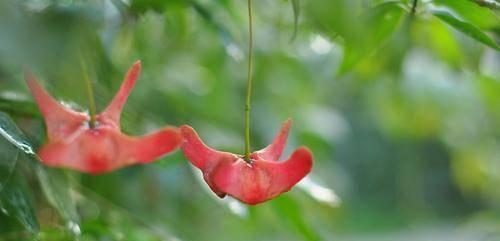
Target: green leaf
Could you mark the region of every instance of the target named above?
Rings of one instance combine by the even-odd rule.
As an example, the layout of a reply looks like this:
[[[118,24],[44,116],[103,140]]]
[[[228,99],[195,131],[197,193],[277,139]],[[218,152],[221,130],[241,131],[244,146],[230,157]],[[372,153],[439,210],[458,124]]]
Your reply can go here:
[[[4,138],[0,138],[0,193],[10,178],[12,173],[13,172],[16,165],[19,152],[19,150]]]
[[[362,25],[359,16],[353,16],[353,13],[358,14],[361,10],[363,0],[343,0],[341,1],[305,1],[303,7],[305,16],[312,25],[318,30],[331,38],[334,38],[338,36],[345,38],[350,38],[362,31]]]
[[[12,217],[16,219],[30,232],[34,234],[38,233],[39,229],[39,225],[33,208],[32,203],[30,198],[26,192],[26,184],[25,180],[21,178],[18,174],[14,174],[17,176],[10,179],[10,180],[0,193],[0,212],[8,216]]]
[[[78,225],[79,221],[79,217],[77,213],[75,200],[73,198],[71,194],[71,188],[69,184],[70,182],[62,170],[47,168],[37,164],[36,172],[44,194],[51,205],[55,208],[66,223],[67,229],[75,235],[80,235],[80,229]]]
[[[292,7],[293,11],[294,19],[294,29],[293,34],[291,40],[292,41],[295,39],[298,31],[298,25],[300,14],[300,4],[299,0],[291,0]]]
[[[428,34],[423,36],[422,41],[428,44],[435,54],[453,66],[459,67],[463,62],[465,58],[459,43],[455,37],[452,29],[448,27],[445,23],[437,19],[433,19],[423,23],[421,31]]]
[[[493,11],[487,8],[482,7],[470,0],[436,0],[432,2],[438,6],[443,6],[447,7],[452,10],[457,14],[464,19],[480,28],[487,29],[492,29],[500,26],[500,17],[496,15]]]
[[[17,97],[19,93],[6,92],[2,92],[4,93],[0,93],[0,111],[4,111],[8,113],[13,113],[17,115],[27,116],[32,117],[40,117],[40,113],[36,105],[31,101],[23,99]]]
[[[0,136],[2,136],[8,141],[14,145],[23,152],[32,156],[36,155],[32,146],[29,141],[13,121],[6,113],[0,112]]]
[[[218,32],[219,37],[222,41],[223,44],[226,49],[233,48],[237,46],[238,46],[235,42],[233,37],[230,32],[224,24],[218,22],[214,16],[212,12],[203,5],[196,1],[191,1],[191,5],[197,14],[199,14],[202,19],[213,28]]]
[[[450,14],[446,12],[442,11],[433,11],[433,15],[454,28],[459,31],[476,40],[496,50],[500,50],[500,48],[492,38],[483,32],[477,27],[469,23],[461,21]]]
[[[27,185],[24,179],[20,178],[19,175],[14,172],[18,157],[19,151],[35,156],[32,146],[13,121],[7,114],[0,112],[0,140],[0,174],[2,174],[0,178],[0,211],[6,215],[10,216],[16,219],[31,233],[37,233],[39,229],[38,223],[32,207],[30,199],[25,190]]]
[[[344,56],[341,65],[338,70],[338,74],[342,74],[354,67],[361,59],[374,52],[380,48],[392,35],[398,28],[403,13],[403,9],[395,1],[381,4],[370,10],[365,15],[361,17],[364,21],[367,27],[365,32],[353,39],[347,38],[344,50]]]
[[[297,202],[291,198],[285,195],[282,195],[271,202],[274,210],[278,213],[282,220],[286,220],[286,223],[299,232],[304,238],[304,240],[314,241],[321,240],[321,239],[316,233],[308,224],[303,218],[304,215],[300,212],[301,208]]]

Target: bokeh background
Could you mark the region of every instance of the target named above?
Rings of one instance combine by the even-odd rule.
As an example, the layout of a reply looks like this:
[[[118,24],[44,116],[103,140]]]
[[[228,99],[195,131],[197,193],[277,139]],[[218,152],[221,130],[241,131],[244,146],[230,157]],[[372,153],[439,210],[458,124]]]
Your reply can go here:
[[[260,149],[270,142],[282,122],[290,116],[294,122],[285,155],[300,145],[306,145],[314,152],[315,165],[311,174],[290,192],[262,205],[250,207],[230,199],[219,200],[207,188],[197,170],[193,169],[179,151],[152,164],[130,167],[104,175],[95,176],[41,166],[31,154],[45,139],[45,126],[22,77],[22,67],[31,69],[54,96],[77,109],[86,111],[88,100],[79,56],[83,56],[95,89],[96,106],[101,110],[117,90],[128,67],[136,60],[142,60],[143,71],[122,115],[122,128],[128,134],[141,135],[166,125],[191,124],[212,148],[243,153],[243,116],[246,85],[247,1],[238,0],[1,0],[0,9],[0,240],[216,240],[221,241],[246,240],[431,241],[500,241],[500,118],[500,3],[496,0],[383,1],[379,0],[276,0],[254,1],[255,39],[255,76],[251,120],[252,149]]]

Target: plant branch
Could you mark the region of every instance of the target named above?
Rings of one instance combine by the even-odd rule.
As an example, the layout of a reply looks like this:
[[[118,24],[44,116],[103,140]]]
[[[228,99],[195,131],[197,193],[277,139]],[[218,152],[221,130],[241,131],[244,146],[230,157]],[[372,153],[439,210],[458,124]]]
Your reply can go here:
[[[500,2],[495,0],[470,0],[483,7],[486,7],[492,9],[500,9]]]
[[[245,154],[244,159],[249,163],[251,162],[250,157],[250,116],[251,104],[252,82],[252,72],[253,66],[252,62],[253,58],[253,33],[252,4],[252,0],[248,0],[248,17],[249,25],[248,23],[249,28],[248,45],[248,62],[247,91],[245,109]]]

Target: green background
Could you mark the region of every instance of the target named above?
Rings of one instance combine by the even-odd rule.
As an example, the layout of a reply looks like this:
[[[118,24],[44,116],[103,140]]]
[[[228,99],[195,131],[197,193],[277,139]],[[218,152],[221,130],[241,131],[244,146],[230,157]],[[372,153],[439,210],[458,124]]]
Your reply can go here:
[[[88,101],[79,56],[83,55],[93,82],[98,110],[102,110],[117,90],[126,71],[136,59],[142,60],[143,72],[122,114],[122,129],[127,134],[142,135],[164,126],[188,124],[194,127],[208,144],[216,149],[243,153],[243,115],[246,86],[247,2],[243,0],[2,0],[0,4],[0,176],[0,240],[251,240],[426,241],[469,240],[491,241],[500,239],[500,65],[498,41],[500,37],[500,14],[498,1],[443,0],[415,1],[348,0],[278,0],[254,1],[255,65],[251,121],[251,143],[255,151],[270,142],[284,120],[290,116],[294,121],[284,156],[303,144],[314,152],[315,164],[307,180],[288,193],[262,205],[249,207],[230,199],[220,200],[211,193],[204,182],[179,151],[150,164],[125,168],[108,174],[95,176],[41,166],[30,153],[41,145],[46,139],[43,121],[23,79],[22,67],[30,68],[52,95],[80,110],[86,110]]]

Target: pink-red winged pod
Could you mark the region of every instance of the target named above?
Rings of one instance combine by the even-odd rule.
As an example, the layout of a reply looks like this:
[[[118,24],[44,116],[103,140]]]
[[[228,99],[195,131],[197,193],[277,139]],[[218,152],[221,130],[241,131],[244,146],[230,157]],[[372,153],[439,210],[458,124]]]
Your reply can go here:
[[[263,149],[250,154],[250,162],[245,161],[243,156],[227,152],[217,151],[205,145],[194,130],[194,129],[186,125],[180,127],[181,133],[183,139],[181,147],[185,155],[193,165],[202,171],[205,180],[212,190],[221,198],[227,194],[245,203],[252,205],[262,203],[288,191],[311,171],[313,160],[311,152],[305,147],[301,147],[295,150],[289,159],[284,161],[278,161],[284,149],[291,121],[287,120],[283,125],[281,131],[270,145]]]
[[[123,107],[140,73],[141,64],[138,60],[129,70],[118,92],[105,110],[95,116],[95,125],[91,127],[89,114],[75,111],[57,102],[39,83],[31,73],[25,72],[25,78],[30,90],[44,118],[48,134],[48,142],[41,147],[38,152],[42,162],[49,166],[74,169],[82,172],[95,174],[111,171],[129,165],[150,162],[174,150],[179,146],[181,139],[178,129],[173,127],[167,127],[142,137],[134,137],[123,134],[120,129],[120,118]]]

